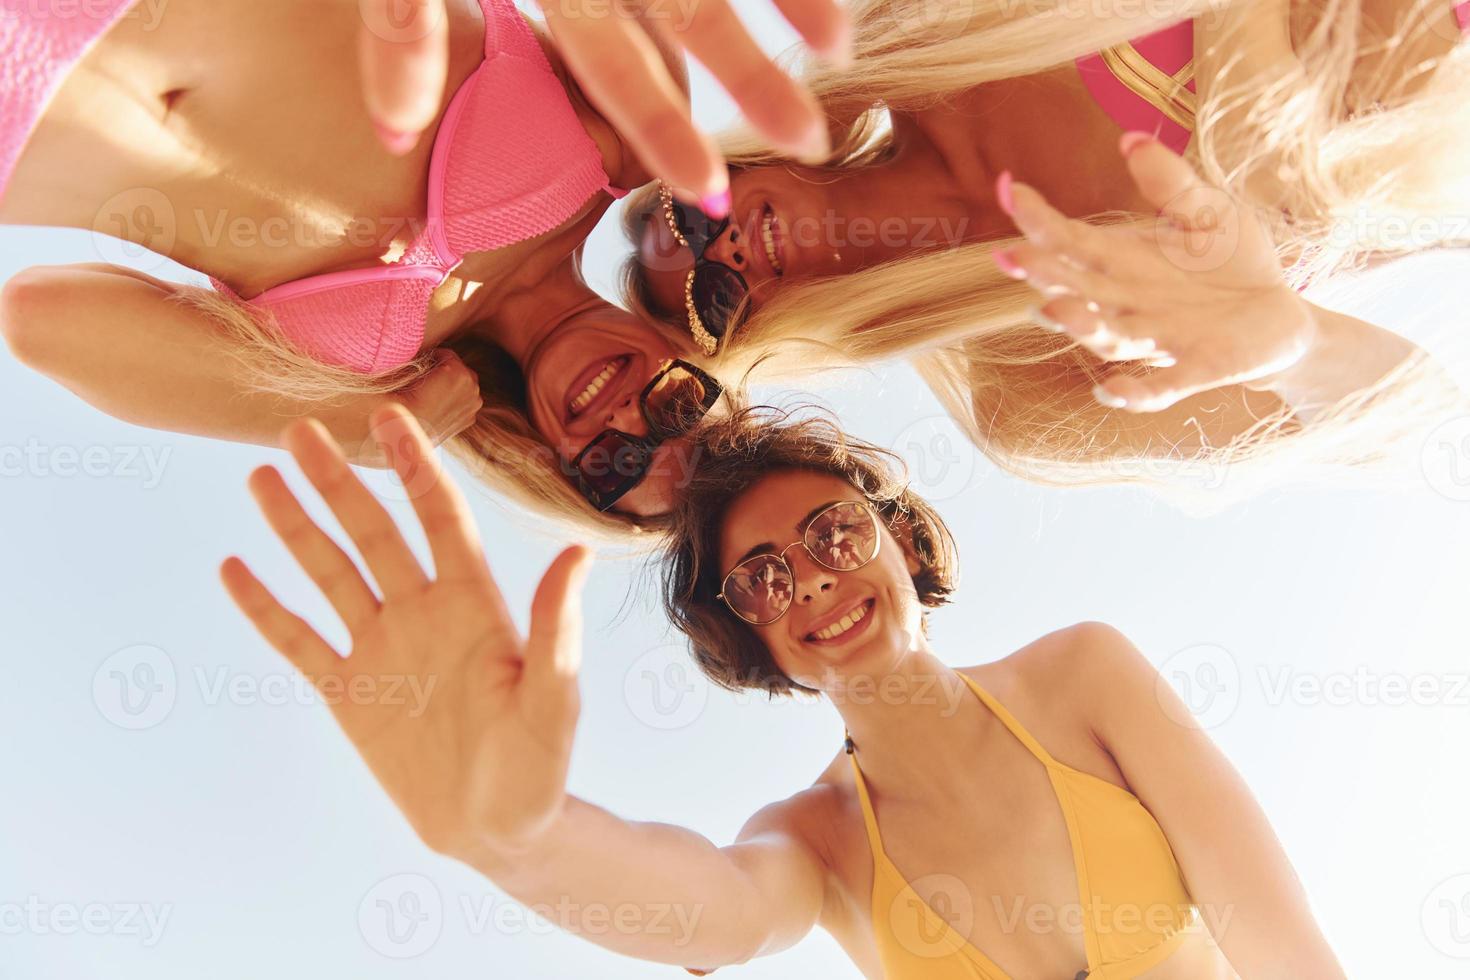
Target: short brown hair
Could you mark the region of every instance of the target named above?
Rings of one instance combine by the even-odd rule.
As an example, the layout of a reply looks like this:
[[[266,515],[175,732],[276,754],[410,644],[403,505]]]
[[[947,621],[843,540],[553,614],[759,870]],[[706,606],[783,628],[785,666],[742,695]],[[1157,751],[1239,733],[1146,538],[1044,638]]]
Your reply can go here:
[[[773,473],[796,470],[828,474],[844,480],[861,492],[894,533],[911,546],[920,566],[913,581],[922,605],[933,608],[946,604],[958,580],[958,562],[954,541],[946,525],[930,505],[908,489],[906,466],[893,452],[846,436],[829,412],[754,407],[708,422],[691,439],[699,461],[695,474],[679,496],[669,517],[671,528],[662,557],[662,598],[671,623],[689,639],[696,665],[715,683],[730,690],[761,689],[772,695],[815,691],[791,679],[778,667],[762,640],[717,598],[725,569],[718,566],[721,527],[730,505],[756,482]]]

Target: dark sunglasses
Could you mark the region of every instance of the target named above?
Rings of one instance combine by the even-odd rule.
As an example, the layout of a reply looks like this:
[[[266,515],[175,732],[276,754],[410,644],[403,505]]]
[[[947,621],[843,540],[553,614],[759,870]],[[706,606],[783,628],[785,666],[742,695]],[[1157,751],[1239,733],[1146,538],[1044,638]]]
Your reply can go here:
[[[656,448],[664,442],[687,434],[705,417],[723,392],[723,388],[715,379],[692,364],[681,360],[666,361],[640,394],[640,410],[648,428],[648,436],[638,437],[610,428],[602,431],[576,456],[571,465],[572,473],[583,495],[599,512],[608,510],[647,476]]]
[[[714,356],[719,342],[734,324],[736,311],[749,292],[748,284],[739,272],[727,265],[704,257],[705,250],[726,231],[730,223],[729,217],[717,222],[695,208],[687,206],[675,199],[669,187],[661,182],[659,191],[665,219],[679,244],[690,248],[695,258],[695,265],[685,281],[685,305],[692,334],[707,356]]]
[[[741,562],[724,577],[718,597],[739,617],[752,625],[763,626],[776,622],[790,609],[795,590],[795,574],[784,555],[799,544],[815,562],[834,571],[853,571],[869,563],[878,554],[881,538],[876,517],[869,506],[860,502],[842,501],[829,504],[810,520],[800,539],[778,553],[756,555]]]

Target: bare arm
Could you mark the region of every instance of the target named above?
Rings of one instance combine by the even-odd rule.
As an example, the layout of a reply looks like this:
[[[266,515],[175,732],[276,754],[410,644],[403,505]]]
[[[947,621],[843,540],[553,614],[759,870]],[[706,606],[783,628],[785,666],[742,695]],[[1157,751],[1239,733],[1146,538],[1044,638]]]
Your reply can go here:
[[[799,941],[817,924],[821,913],[825,870],[819,858],[791,826],[791,812],[801,806],[800,798],[764,809],[747,822],[734,845],[720,848],[693,831],[667,824],[630,822],[573,797],[546,832],[529,845],[497,852],[493,845],[466,861],[528,907],[551,910],[556,925],[624,955],[708,971],[784,950]]]
[[[565,928],[620,953],[707,970],[789,946],[809,931],[821,912],[825,869],[797,822],[816,805],[810,792],[760,812],[746,825],[737,844],[723,849],[680,827],[626,821],[566,794],[566,780],[580,707],[577,678],[582,632],[579,592],[590,558],[584,548],[567,549],[545,574],[532,602],[529,630],[522,637],[486,564],[467,506],[442,470],[421,431],[401,409],[379,411],[374,433],[390,446],[433,555],[433,577],[406,545],[391,517],[368,492],[319,425],[295,423],[284,441],[353,541],[383,595],[378,598],[357,566],[308,516],[278,473],[266,467],[252,475],[251,488],[270,525],[337,611],[352,636],[351,656],[341,658],[305,621],[289,613],[236,558],[226,562],[221,575],[235,602],[270,643],[324,690],[370,690],[378,677],[409,678],[416,698],[328,697],[339,725],[420,838],[432,849],[473,866]]]
[[[1108,690],[1109,698],[1080,697],[1080,709],[1088,713],[1095,733],[1114,758],[1131,787],[1163,828],[1193,898],[1222,950],[1240,976],[1254,978],[1340,978],[1346,976],[1312,915],[1304,890],[1266,816],[1240,775],[1193,719],[1185,705],[1130,642],[1110,627],[1090,623],[1083,634],[1087,654],[1077,660],[1089,691]]]
[[[105,264],[26,269],[6,283],[0,297],[0,327],[15,358],[58,382],[101,411],[125,421],[152,428],[274,447],[286,421],[308,414],[316,415],[346,446],[363,448],[350,454],[355,462],[378,463],[369,435],[368,418],[390,396],[351,394],[323,402],[289,398],[253,389],[244,368],[232,354],[232,338],[206,314],[174,299],[177,286],[134,271]],[[479,392],[472,374],[455,360],[438,378],[435,371],[421,380],[422,389],[396,393],[393,400],[407,403],[441,439],[465,427],[479,408]]]

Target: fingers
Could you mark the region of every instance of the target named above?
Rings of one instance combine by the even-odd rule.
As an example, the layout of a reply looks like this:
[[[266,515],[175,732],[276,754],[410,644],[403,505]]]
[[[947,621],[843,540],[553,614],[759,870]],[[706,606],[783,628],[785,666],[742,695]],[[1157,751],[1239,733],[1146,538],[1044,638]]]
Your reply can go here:
[[[998,202],[1030,242],[1045,249],[1064,254],[1080,263],[1101,271],[1108,269],[1111,260],[1115,258],[1120,244],[1118,235],[1108,233],[1107,229],[1069,218],[1050,204],[1042,194],[1028,185],[1013,181],[1008,170],[997,180],[996,193]]]
[[[563,551],[553,562],[543,577],[533,600],[528,637],[524,680],[534,688],[548,690],[575,678],[580,664],[582,641],[582,617],[581,592],[592,565],[592,553],[583,546],[574,546]]]
[[[841,68],[850,68],[853,58],[853,34],[851,20],[844,8],[833,0],[775,0],[775,4],[788,22],[817,54]]]
[[[1191,396],[1219,386],[1220,380],[1212,372],[1196,370],[1187,363],[1155,370],[1141,376],[1133,376],[1120,371],[1109,375],[1097,385],[1094,394],[1099,402],[1111,408],[1138,413],[1162,411]]]
[[[444,472],[432,447],[419,424],[404,407],[394,405],[375,411],[371,421],[374,434],[406,490],[428,540],[439,580],[481,581],[494,590],[475,523],[465,499],[452,479]]]
[[[319,421],[308,419],[293,423],[286,431],[283,441],[309,480],[328,505],[353,542],[386,599],[418,591],[427,584],[428,578],[408,547],[390,515],[350,469],[339,448]]]
[[[242,561],[232,557],[224,562],[220,570],[221,581],[234,602],[268,643],[309,678],[338,674],[342,669],[344,661],[305,621],[283,607]]]
[[[725,88],[753,126],[776,147],[807,163],[819,163],[831,155],[831,143],[825,118],[813,96],[765,55],[725,0],[701,0],[688,24],[674,34]]]
[[[713,140],[690,121],[688,99],[671,78],[657,47],[639,24],[620,14],[603,17],[565,16],[556,3],[543,3],[542,9],[552,36],[587,98],[604,114],[651,172],[698,197],[705,212],[721,218],[728,212],[728,170]]]
[[[1153,331],[1138,318],[1108,311],[1097,304],[1074,296],[1059,297],[1032,311],[1033,321],[1052,332],[1067,334],[1100,359],[1107,361],[1124,361],[1141,360],[1153,366],[1172,366],[1174,359],[1168,352],[1160,350]]]
[[[350,558],[309,516],[275,469],[264,466],[250,475],[249,489],[270,526],[302,568],[327,598],[355,638],[379,609],[376,597]]]
[[[1033,288],[1049,298],[1067,294],[1083,297],[1094,302],[1119,308],[1127,308],[1129,299],[1128,291],[1110,276],[1097,272],[1063,256],[1027,241],[990,253],[1000,270],[1012,278],[1025,281]]]
[[[434,366],[412,386],[402,393],[404,403],[423,426],[434,445],[440,445],[474,425],[483,406],[483,399],[477,374],[452,351],[446,348],[439,348],[434,353]]]
[[[380,139],[391,153],[402,156],[413,149],[422,133],[437,118],[447,82],[449,54],[448,16],[444,0],[359,0],[359,9],[363,24],[359,36],[359,58],[365,102]]]
[[[1197,228],[1203,222],[1219,223],[1221,207],[1227,200],[1221,191],[1205,183],[1185,160],[1150,134],[1131,132],[1124,134],[1119,146],[1135,184],[1144,198],[1173,223],[1182,228]]]

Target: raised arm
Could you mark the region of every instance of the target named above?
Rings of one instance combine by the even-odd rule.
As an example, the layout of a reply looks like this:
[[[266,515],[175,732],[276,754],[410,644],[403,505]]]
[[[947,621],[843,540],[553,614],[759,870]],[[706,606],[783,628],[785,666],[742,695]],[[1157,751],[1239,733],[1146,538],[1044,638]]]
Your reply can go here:
[[[25,269],[7,282],[0,293],[0,330],[16,359],[55,380],[101,411],[127,422],[168,431],[274,446],[285,422],[309,413],[321,418],[335,436],[354,449],[353,462],[377,464],[367,422],[372,410],[390,401],[385,395],[348,395],[324,402],[290,398],[254,390],[234,350],[235,341],[207,314],[175,299],[177,286],[132,270],[100,264]],[[480,405],[478,385],[472,373],[448,352],[436,368],[399,396],[442,440],[471,423]]]
[[[1341,978],[1345,975],[1314,918],[1302,886],[1266,816],[1243,779],[1195,721],[1186,706],[1131,643],[1117,631],[1098,623],[1080,628],[1075,685],[1094,694],[1077,697],[1098,738],[1114,758],[1133,791],[1158,821],[1177,859],[1190,892],[1220,948],[1241,977],[1289,980]],[[1108,697],[1096,698],[1095,691],[1108,691]]]
[[[577,676],[581,642],[580,588],[590,560],[584,548],[567,549],[550,567],[534,597],[527,636],[521,637],[490,574],[464,500],[440,469],[421,430],[401,408],[377,413],[375,428],[414,505],[434,557],[432,578],[415,559],[390,517],[346,465],[337,447],[316,423],[293,424],[284,441],[357,547],[382,596],[378,597],[353,562],[309,517],[272,468],[253,474],[250,487],[271,526],[339,614],[352,636],[352,653],[344,660],[306,623],[285,610],[237,558],[226,561],[221,575],[233,598],[266,639],[321,689],[343,730],[424,843],[471,866],[566,929],[625,955],[708,970],[790,946],[810,930],[821,913],[825,868],[798,828],[811,803],[802,795],[757,813],[732,846],[720,848],[696,833],[669,825],[631,822],[566,794],[565,785],[579,707]],[[343,697],[342,692],[387,690],[393,688],[424,692],[420,699]]]

